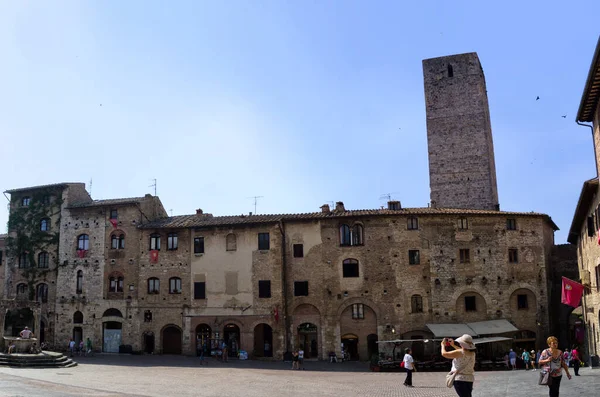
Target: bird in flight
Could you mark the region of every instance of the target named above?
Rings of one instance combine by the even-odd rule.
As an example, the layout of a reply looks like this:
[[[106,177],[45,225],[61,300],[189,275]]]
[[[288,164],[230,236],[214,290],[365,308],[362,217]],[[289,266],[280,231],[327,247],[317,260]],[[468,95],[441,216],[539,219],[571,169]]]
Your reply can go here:
[[[540,99],[540,97],[538,95],[536,98],[536,101]]]
[[[567,115],[563,115],[560,117],[565,118],[567,117]]]

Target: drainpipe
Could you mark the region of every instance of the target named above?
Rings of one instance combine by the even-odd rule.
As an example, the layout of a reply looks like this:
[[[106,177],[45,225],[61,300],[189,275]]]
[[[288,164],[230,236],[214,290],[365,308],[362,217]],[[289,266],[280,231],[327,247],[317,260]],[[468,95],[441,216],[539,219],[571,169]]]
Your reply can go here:
[[[290,339],[289,330],[290,328],[288,312],[287,295],[287,277],[286,242],[285,227],[282,219],[279,223],[279,229],[282,236],[281,244],[282,256],[282,304],[284,325],[285,329],[284,336],[284,343],[286,350],[284,354],[290,351],[289,343]]]
[[[599,176],[598,163],[597,150],[595,141],[594,136],[594,132],[593,125],[586,124],[582,123],[577,120],[576,119],[576,123],[581,126],[589,127],[592,133],[592,139],[594,150],[595,160],[596,176]]]

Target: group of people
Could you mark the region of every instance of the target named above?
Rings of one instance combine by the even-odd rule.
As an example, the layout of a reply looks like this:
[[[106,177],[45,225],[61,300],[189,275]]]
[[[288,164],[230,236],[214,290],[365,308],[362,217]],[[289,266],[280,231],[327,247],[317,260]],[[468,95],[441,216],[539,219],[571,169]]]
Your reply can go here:
[[[81,340],[78,345],[73,339],[70,339],[68,347],[69,347],[70,357],[74,357],[74,355],[83,356],[91,355],[93,353],[92,348],[92,343],[90,338],[88,337],[85,342]]]
[[[28,326],[25,326],[23,330],[19,332],[19,337],[22,339],[30,339],[34,338],[34,333],[30,330]],[[29,351],[30,354],[35,354],[39,352],[39,349],[36,344],[37,343],[33,343]],[[13,354],[16,347],[17,346],[13,343],[8,346],[7,354]]]
[[[578,376],[580,357],[576,348],[563,352],[558,349],[558,339],[551,335],[547,340],[548,348],[538,352],[525,350],[520,354],[528,369],[530,363],[535,371],[536,362],[540,369],[549,373],[551,380],[547,385],[550,397],[558,397],[562,375],[564,370],[568,379],[571,379],[568,362],[572,360],[575,375]],[[441,343],[441,354],[444,358],[452,359],[452,367],[449,376],[454,376],[453,387],[459,397],[472,397],[476,351],[475,345],[471,336],[466,334],[454,340],[445,337]],[[406,348],[402,366],[406,370],[405,386],[412,387],[412,375],[416,370],[411,349]],[[505,360],[510,359],[511,364],[515,370],[517,354],[511,349]]]
[[[299,349],[293,351],[292,354],[292,370],[296,369],[299,370],[301,366],[304,371],[304,351],[302,347],[297,348]]]
[[[532,370],[536,371],[536,365],[539,361],[541,350],[536,351],[534,350],[528,351],[525,349],[523,349],[520,357],[524,364],[526,370],[530,370],[529,369],[531,365]],[[518,356],[516,352],[511,348],[510,351],[504,355],[504,360],[506,367],[513,370],[517,370],[517,360]]]

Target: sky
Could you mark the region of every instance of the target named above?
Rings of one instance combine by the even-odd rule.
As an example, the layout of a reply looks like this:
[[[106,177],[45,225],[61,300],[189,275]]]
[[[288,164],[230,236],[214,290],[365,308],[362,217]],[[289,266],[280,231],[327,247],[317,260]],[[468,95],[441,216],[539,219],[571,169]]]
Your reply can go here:
[[[343,200],[347,209],[373,209],[386,204],[388,193],[405,207],[426,207],[430,200],[422,59],[474,51],[478,53],[486,76],[501,210],[546,212],[560,226],[555,242],[565,243],[583,181],[596,176],[590,129],[574,123],[600,29],[591,21],[600,11],[598,0],[485,2],[479,1],[233,1],[61,1],[45,2],[0,0],[0,162],[0,190],[62,182],[85,182],[94,199],[142,196],[156,190],[169,214],[193,214],[198,207],[217,216],[255,212],[253,196],[257,196],[257,213],[315,212],[324,204]],[[5,232],[8,215],[6,206],[0,206],[0,232]]]

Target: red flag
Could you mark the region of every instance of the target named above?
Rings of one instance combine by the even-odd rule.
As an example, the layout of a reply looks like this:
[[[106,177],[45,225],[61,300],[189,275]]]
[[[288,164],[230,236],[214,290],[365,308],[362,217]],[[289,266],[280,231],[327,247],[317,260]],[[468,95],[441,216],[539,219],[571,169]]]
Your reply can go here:
[[[276,322],[278,322],[279,318],[279,315],[278,308],[276,305],[274,308],[274,317]]]
[[[110,222],[114,228],[117,228],[118,224],[118,223],[117,219],[109,219]]]
[[[567,278],[562,276],[562,294],[561,303],[577,308],[580,304],[584,289],[583,285]]]
[[[84,258],[86,256],[87,250],[83,250],[79,249],[81,250],[77,250],[77,254],[79,258]]]
[[[152,263],[156,263],[158,261],[158,257],[159,251],[157,250],[151,250],[150,253],[150,260]]]

